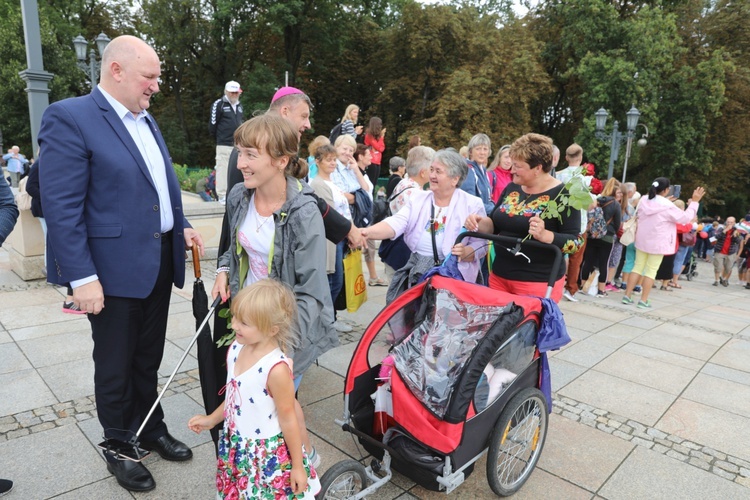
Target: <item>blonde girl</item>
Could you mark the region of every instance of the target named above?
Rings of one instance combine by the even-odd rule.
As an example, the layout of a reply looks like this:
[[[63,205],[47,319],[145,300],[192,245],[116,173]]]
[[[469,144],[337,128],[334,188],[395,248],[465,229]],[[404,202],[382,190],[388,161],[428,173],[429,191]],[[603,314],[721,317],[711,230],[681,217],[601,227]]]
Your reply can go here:
[[[270,279],[263,279],[241,290],[231,303],[232,327],[236,336],[227,353],[226,401],[210,415],[197,415],[190,419],[188,427],[196,433],[213,428],[223,420],[224,427],[219,439],[216,482],[219,498],[259,499],[296,498],[313,498],[320,488],[318,476],[304,449],[295,409],[295,394],[291,361],[284,352],[290,352],[300,341],[293,327],[297,308],[295,296],[287,286]]]

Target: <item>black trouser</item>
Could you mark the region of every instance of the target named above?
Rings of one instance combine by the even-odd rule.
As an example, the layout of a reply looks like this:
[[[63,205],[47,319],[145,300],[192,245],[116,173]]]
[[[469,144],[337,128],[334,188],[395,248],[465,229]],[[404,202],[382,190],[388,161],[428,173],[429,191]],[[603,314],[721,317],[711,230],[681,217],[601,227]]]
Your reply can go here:
[[[366,173],[373,186],[373,198],[377,198],[377,182],[380,175],[381,166],[373,163],[368,166],[366,170]]]
[[[162,237],[160,270],[154,288],[148,297],[141,299],[105,296],[103,309],[99,315],[87,315],[91,324],[94,343],[93,357],[95,365],[95,393],[98,418],[104,430],[105,437],[126,441],[132,439],[157,397],[158,369],[162,360],[164,348],[170,298],[173,280],[172,237],[170,233]],[[146,440],[155,440],[167,432],[162,409],[158,405],[140,437]]]
[[[581,279],[585,281],[593,270],[594,268],[598,268],[599,272],[598,283],[606,283],[608,267],[608,262],[612,247],[612,242],[605,241],[602,239],[596,239],[589,237],[585,248],[581,275]]]

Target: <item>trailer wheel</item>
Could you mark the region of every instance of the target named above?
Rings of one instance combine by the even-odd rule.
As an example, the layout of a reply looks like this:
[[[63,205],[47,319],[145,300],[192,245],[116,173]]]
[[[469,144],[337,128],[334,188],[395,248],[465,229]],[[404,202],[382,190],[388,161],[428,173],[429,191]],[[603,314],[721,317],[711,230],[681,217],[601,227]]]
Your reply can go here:
[[[346,460],[335,464],[325,472],[321,478],[321,489],[315,498],[319,500],[342,500],[350,498],[354,496],[366,488],[368,481],[365,469],[358,461],[352,460]]]
[[[487,476],[489,484],[494,493],[503,497],[512,495],[520,489],[529,477],[541,454],[546,437],[548,422],[547,402],[543,393],[535,388],[526,388],[514,396],[503,410],[492,433],[487,462]]]

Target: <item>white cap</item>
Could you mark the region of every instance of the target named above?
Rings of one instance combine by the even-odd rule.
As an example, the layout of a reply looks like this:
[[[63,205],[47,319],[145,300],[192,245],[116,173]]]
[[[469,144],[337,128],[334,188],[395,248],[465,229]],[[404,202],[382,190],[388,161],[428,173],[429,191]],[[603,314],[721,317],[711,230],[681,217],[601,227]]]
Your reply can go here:
[[[230,81],[226,83],[225,87],[225,91],[230,92],[242,92],[241,88],[239,83],[235,81]]]

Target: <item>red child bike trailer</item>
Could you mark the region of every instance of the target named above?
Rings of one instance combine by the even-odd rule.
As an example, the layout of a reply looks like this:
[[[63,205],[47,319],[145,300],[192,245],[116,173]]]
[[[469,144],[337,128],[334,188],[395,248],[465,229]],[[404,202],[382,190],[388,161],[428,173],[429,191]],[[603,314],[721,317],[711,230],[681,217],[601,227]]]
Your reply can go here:
[[[441,269],[388,304],[366,329],[353,354],[345,380],[343,418],[335,422],[357,437],[363,448],[374,457],[367,469],[355,459],[336,463],[321,478],[322,489],[316,498],[365,498],[391,479],[392,468],[428,490],[452,492],[473,472],[474,463],[488,451],[487,475],[490,488],[501,497],[513,494],[525,483],[539,458],[546,437],[550,398],[550,378],[545,352],[570,342],[558,306],[548,298],[563,259],[559,248],[534,241],[523,242],[514,238],[463,232],[457,243],[467,236],[494,240],[497,252],[505,250],[527,259],[520,249],[526,245],[549,249],[556,261],[548,283],[547,298],[514,295],[450,277],[450,260]]]

